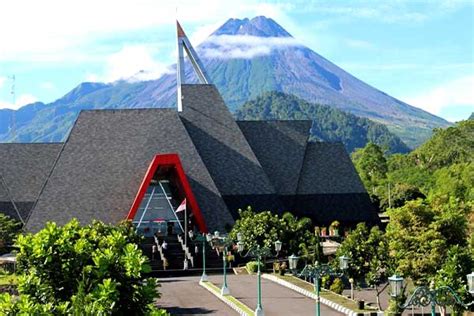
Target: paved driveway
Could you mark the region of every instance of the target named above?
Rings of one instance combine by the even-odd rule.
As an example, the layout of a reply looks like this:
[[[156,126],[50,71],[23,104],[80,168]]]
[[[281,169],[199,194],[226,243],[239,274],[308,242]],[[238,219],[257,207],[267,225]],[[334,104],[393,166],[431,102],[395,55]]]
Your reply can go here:
[[[159,290],[162,294],[161,298],[157,301],[157,305],[168,310],[173,315],[236,315],[238,314],[198,284],[200,277],[193,276],[191,277],[181,277],[160,279],[161,286]]]
[[[315,301],[294,291],[268,280],[262,278],[262,305],[266,316],[287,315],[296,316],[315,315]],[[228,278],[228,286],[232,295],[252,309],[256,309],[257,299],[257,275],[230,275]],[[322,304],[321,305],[321,316],[339,316],[344,314],[342,314]],[[222,283],[222,276],[210,276],[210,281],[220,287]]]

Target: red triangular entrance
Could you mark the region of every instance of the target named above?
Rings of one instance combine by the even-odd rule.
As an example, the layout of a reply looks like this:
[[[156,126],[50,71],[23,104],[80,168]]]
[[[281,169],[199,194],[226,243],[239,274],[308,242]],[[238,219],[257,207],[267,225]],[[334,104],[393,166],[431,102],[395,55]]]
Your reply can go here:
[[[150,185],[152,180],[156,173],[165,170],[169,173],[180,192],[179,193],[181,199],[187,198],[187,209],[191,211],[189,214],[193,214],[195,221],[195,223],[201,232],[207,233],[207,228],[203,217],[183,169],[178,154],[161,154],[154,157],[147,171],[128,214],[127,219],[133,221],[147,190]]]

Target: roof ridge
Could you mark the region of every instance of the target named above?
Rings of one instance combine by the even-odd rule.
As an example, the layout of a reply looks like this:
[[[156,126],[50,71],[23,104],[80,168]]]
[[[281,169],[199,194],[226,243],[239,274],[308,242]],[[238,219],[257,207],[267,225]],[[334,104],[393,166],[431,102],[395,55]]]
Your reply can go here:
[[[0,141],[0,146],[5,145],[59,145],[65,143],[63,142],[26,142],[22,143],[18,142],[6,143],[1,143]]]
[[[161,108],[127,108],[107,109],[84,109],[80,111],[79,116],[81,113],[92,112],[103,112],[103,113],[107,112],[111,113],[112,112],[122,112],[141,111],[168,111],[172,110],[177,112],[175,108],[171,107],[165,107]]]
[[[284,119],[267,119],[265,120],[236,120],[236,122],[241,122],[248,123],[246,122],[252,123],[261,122],[265,123],[270,122],[307,122],[312,122],[312,120],[310,119],[300,119],[296,120],[288,119],[282,120]]]

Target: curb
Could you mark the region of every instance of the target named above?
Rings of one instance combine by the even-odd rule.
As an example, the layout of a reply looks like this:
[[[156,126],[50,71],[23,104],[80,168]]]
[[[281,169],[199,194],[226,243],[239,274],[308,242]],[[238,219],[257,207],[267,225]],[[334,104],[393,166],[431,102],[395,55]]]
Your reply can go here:
[[[233,302],[227,299],[226,296],[223,296],[218,293],[212,289],[209,285],[210,284],[214,285],[213,284],[207,281],[203,282],[204,281],[200,281],[198,284],[204,288],[235,311],[240,315],[243,316],[250,316],[253,314],[250,314],[245,311],[241,308],[239,307]]]
[[[316,294],[312,292],[297,286],[291,283],[269,274],[262,274],[262,278],[269,280],[293,290],[301,294],[316,300],[317,298]],[[320,296],[320,301],[321,303],[349,316],[370,315],[381,315],[383,316],[383,312],[366,312],[362,313],[360,312],[355,312],[348,308],[327,299]]]

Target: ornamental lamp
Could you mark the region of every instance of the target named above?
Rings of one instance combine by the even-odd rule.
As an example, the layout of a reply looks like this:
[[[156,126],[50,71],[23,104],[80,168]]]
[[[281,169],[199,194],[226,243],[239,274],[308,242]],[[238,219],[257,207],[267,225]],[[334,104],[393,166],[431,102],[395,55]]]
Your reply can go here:
[[[244,249],[244,242],[240,241],[237,242],[238,252],[241,253],[242,253]]]
[[[275,250],[277,253],[281,251],[282,246],[282,242],[278,240],[274,243],[275,247]]]
[[[242,233],[238,232],[237,235],[237,239],[238,241],[242,241]]]
[[[214,234],[214,238],[219,238],[220,233],[218,232],[220,231],[215,231]]]
[[[471,272],[471,273],[467,275],[468,286],[469,292],[473,297],[474,295],[474,272]]]
[[[188,236],[192,239],[194,237],[194,233],[193,230],[189,230],[188,232]]]
[[[340,269],[344,271],[348,269],[349,267],[349,262],[350,258],[344,255],[340,257],[339,258]]]
[[[390,286],[391,292],[391,296],[395,298],[399,296],[401,294],[402,290],[403,282],[403,278],[395,274],[394,275],[388,278]]]
[[[298,257],[293,254],[292,255],[288,257],[290,271],[291,269],[292,271],[296,270],[298,261],[299,259],[299,257]]]

